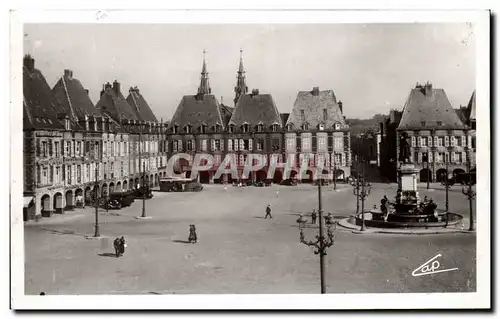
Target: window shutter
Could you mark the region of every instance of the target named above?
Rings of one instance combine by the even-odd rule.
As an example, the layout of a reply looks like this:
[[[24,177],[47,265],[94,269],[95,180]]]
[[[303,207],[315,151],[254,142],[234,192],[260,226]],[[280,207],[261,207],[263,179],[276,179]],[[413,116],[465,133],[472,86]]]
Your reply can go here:
[[[233,143],[232,139],[228,139],[228,151],[232,151],[233,149]]]
[[[451,146],[454,147],[455,145],[455,136],[451,136],[450,139]]]
[[[244,141],[245,140],[241,139],[239,141],[239,148],[240,150],[244,150]]]
[[[472,147],[472,136],[468,135],[470,136],[467,136],[467,141],[468,139],[467,143],[467,147],[470,147],[468,148]]]
[[[342,153],[341,156],[341,166],[346,166],[345,160],[346,161],[345,153]]]
[[[414,147],[415,147],[416,141],[414,136],[412,136],[411,139],[411,146]]]
[[[444,139],[444,145],[445,147],[449,147],[449,136],[445,136]]]
[[[461,136],[461,146],[464,147],[466,146],[466,136]]]
[[[467,152],[462,152],[461,161],[462,163],[466,163],[467,162],[466,153]]]
[[[213,139],[211,139],[211,150],[214,151],[215,151],[215,140]]]
[[[417,147],[421,147],[421,138],[419,135],[417,138]]]
[[[253,147],[253,140],[251,139],[249,139],[249,150],[251,151]]]
[[[233,150],[236,151],[240,148],[239,147],[238,140],[236,139],[234,140],[233,141]]]
[[[427,146],[430,147],[432,146],[432,137],[430,136],[428,137]]]
[[[183,149],[183,142],[184,141],[180,140],[178,142],[178,151],[182,151]]]

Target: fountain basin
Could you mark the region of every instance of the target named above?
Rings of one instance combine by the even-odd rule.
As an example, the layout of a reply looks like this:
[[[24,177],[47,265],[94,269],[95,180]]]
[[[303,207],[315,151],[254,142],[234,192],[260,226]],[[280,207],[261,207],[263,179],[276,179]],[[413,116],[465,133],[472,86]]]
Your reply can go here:
[[[441,227],[454,226],[458,224],[462,221],[463,217],[458,214],[438,210],[438,215],[437,219],[434,215],[426,215],[394,214],[390,214],[387,221],[384,220],[381,212],[373,211],[365,211],[365,224],[367,227],[382,228],[418,228]],[[351,218],[350,222],[361,227],[362,223],[362,212]]]

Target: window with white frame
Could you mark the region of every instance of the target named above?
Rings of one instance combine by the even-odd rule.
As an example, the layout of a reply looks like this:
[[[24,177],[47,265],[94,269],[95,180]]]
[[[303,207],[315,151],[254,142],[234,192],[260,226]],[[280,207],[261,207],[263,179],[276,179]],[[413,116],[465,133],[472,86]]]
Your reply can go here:
[[[417,147],[421,147],[421,140],[422,140],[420,136],[418,136],[417,139]]]
[[[412,136],[411,139],[411,147],[415,147],[416,145],[416,140],[415,136]]]
[[[444,145],[445,147],[449,147],[449,136],[445,136],[444,139]]]
[[[451,136],[450,139],[450,146],[454,147],[455,145],[455,136]]]
[[[217,151],[221,151],[221,140],[217,139],[215,141],[215,149],[213,150]]]
[[[439,147],[443,147],[444,145],[444,137],[440,136],[442,137],[437,137],[437,142],[438,140],[437,146]]]
[[[193,142],[192,140],[188,140],[187,143],[186,147],[188,151],[192,151],[193,149]]]
[[[464,147],[466,146],[466,137],[464,134],[462,137],[461,135],[460,141],[461,141],[459,146]]]
[[[310,137],[302,137],[302,150],[306,150],[306,151],[311,149],[311,141]]]
[[[432,146],[432,137],[430,136],[428,136],[427,141],[427,146],[430,147]]]
[[[295,138],[289,138],[289,136],[286,140],[286,147],[287,151],[294,151],[295,149]]]
[[[228,142],[228,151],[233,151],[233,140],[229,139]]]
[[[326,137],[324,136],[322,136],[317,138],[318,146],[318,150],[322,151],[326,150]]]
[[[428,146],[427,143],[428,140],[427,137],[422,137],[421,140],[421,147],[426,147]]]
[[[207,151],[207,139],[202,139],[201,142],[201,151]]]
[[[261,151],[262,149],[263,151],[264,140],[260,139],[258,140],[257,141],[257,150]]]

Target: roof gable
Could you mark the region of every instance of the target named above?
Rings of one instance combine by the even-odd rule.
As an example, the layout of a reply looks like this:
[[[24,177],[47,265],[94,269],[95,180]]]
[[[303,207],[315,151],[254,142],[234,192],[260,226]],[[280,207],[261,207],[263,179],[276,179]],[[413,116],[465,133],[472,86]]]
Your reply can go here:
[[[110,83],[106,84],[104,89],[101,93],[101,97],[96,106],[99,111],[110,116],[115,122],[121,123],[123,119],[130,120],[139,120],[137,113],[133,110],[132,106],[129,105],[119,89],[119,85],[111,87]]]
[[[129,94],[126,99],[127,102],[132,108],[136,114],[136,115],[141,121],[152,122],[158,122],[153,112],[144,98],[137,87],[129,89]]]
[[[397,130],[414,129],[465,129],[464,125],[455,111],[452,107],[443,89],[432,89],[432,85],[428,86],[418,86],[412,89],[404,107],[402,116]]]
[[[185,95],[181,100],[169,124],[169,129],[175,125],[182,127],[189,125],[193,127],[198,127],[204,124],[210,127],[214,126],[217,124],[223,125],[223,123],[219,107],[219,104],[214,95]]]
[[[281,118],[271,94],[242,94],[238,100],[237,104],[230,121],[236,125],[248,124],[251,126],[256,126],[259,122],[266,126],[270,126],[276,123],[281,126],[282,124]]]
[[[345,127],[347,125],[335,96],[333,90],[328,90],[320,91],[317,88],[317,91],[299,91],[291,112],[288,118],[287,125],[292,124],[296,127],[300,127],[306,123],[312,128],[318,127],[320,124],[325,126],[327,128],[331,128],[338,123],[341,127]]]

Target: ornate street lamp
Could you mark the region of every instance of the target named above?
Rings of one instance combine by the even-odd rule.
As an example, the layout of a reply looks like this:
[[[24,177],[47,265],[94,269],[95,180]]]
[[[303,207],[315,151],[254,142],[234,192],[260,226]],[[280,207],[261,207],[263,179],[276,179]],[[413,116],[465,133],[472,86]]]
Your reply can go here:
[[[473,200],[474,200],[476,196],[476,192],[474,192],[472,188],[473,184],[471,170],[471,166],[470,151],[467,151],[467,165],[468,177],[469,177],[467,181],[465,181],[465,185],[462,185],[462,193],[466,196],[468,197],[469,202],[469,206],[470,222],[469,231],[473,231],[474,229],[473,205]]]
[[[141,217],[144,218],[146,217],[145,200],[146,193],[145,180],[145,162],[143,162],[143,186],[142,184],[143,190],[143,198],[142,203],[143,201],[142,209],[142,213]]]
[[[301,226],[299,223],[300,233],[300,242],[308,246],[314,247],[314,253],[320,255],[320,270],[321,290],[321,294],[326,293],[325,268],[325,264],[324,257],[327,253],[326,250],[334,244],[335,240],[333,231],[331,228],[331,223],[327,223],[327,237],[324,236],[323,222],[322,197],[322,179],[320,179],[318,185],[318,197],[319,201],[318,205],[319,225],[319,235],[316,235],[314,241],[306,240]]]

